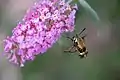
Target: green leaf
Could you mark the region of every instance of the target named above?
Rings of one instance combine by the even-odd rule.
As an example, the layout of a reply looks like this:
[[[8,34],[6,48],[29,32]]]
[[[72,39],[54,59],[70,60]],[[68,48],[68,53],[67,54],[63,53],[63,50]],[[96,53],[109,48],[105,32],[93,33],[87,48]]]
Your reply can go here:
[[[100,20],[99,17],[94,9],[84,0],[78,0],[80,4],[85,10],[87,12],[96,20],[99,21]]]

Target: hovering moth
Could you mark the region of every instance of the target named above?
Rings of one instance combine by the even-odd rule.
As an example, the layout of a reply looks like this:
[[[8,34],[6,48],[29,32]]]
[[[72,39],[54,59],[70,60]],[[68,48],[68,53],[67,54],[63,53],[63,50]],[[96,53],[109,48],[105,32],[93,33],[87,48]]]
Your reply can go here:
[[[79,33],[75,35],[71,38],[72,37],[66,37],[71,40],[73,44],[72,45],[68,50],[64,50],[64,52],[68,52],[73,53],[78,51],[79,53],[80,58],[84,58],[87,57],[88,51],[85,44],[85,39],[86,35],[80,37],[81,33],[84,31],[85,31],[86,28],[83,28],[85,29],[81,29],[83,30]]]

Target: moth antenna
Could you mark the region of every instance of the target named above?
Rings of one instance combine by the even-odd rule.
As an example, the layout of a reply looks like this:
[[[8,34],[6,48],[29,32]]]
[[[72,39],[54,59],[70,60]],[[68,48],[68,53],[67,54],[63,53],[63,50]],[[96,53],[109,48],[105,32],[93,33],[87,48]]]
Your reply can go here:
[[[79,35],[84,31],[85,31],[86,28],[82,28],[84,29],[77,35]]]
[[[73,39],[72,38],[67,36],[62,36],[65,37],[73,41]]]

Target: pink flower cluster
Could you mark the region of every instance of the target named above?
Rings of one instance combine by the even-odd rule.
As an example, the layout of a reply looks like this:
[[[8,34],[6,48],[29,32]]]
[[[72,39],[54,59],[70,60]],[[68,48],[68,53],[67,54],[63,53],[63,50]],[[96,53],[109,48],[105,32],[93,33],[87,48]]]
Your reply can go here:
[[[67,3],[66,4],[64,0],[51,1],[49,0],[41,0],[34,4],[27,12],[22,21],[18,23],[18,25],[14,28],[12,32],[14,34],[10,37],[7,37],[4,41],[4,49],[5,53],[4,53],[7,57],[10,62],[18,65],[22,67],[23,67],[25,62],[29,60],[34,60],[36,55],[41,54],[42,54],[48,50],[48,49],[52,47],[52,46],[60,37],[61,33],[65,32],[72,31],[74,30],[75,14],[77,9],[77,5],[71,5]]]

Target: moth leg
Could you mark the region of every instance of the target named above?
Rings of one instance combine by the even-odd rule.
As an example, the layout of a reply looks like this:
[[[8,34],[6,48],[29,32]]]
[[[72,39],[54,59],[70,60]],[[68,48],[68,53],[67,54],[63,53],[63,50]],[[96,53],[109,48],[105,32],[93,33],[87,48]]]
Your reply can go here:
[[[64,52],[68,52],[73,53],[77,51],[75,47],[74,46],[70,47],[68,50],[64,50]]]
[[[73,51],[69,51],[70,53],[74,53],[78,51],[76,49]]]
[[[72,48],[71,46],[68,50],[64,50],[64,52],[68,52],[72,50],[74,47],[73,45]]]

